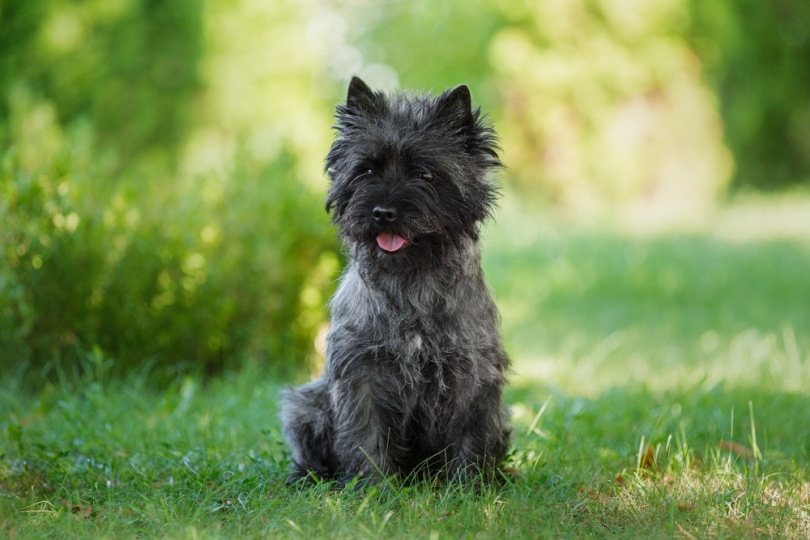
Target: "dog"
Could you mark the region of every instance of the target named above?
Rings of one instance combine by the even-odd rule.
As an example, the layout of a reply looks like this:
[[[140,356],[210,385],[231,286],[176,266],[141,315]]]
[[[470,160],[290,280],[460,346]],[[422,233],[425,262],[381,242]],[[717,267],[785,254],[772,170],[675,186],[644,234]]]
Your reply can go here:
[[[493,173],[501,167],[495,131],[479,108],[472,109],[469,87],[462,85],[437,95],[375,92],[357,76],[351,79],[345,104],[336,107],[337,134],[325,161],[330,183],[326,204],[350,258],[329,307],[331,314],[324,374],[319,379],[282,392],[281,418],[284,437],[293,454],[289,483],[307,478],[338,481],[342,486],[352,481],[376,483],[387,477],[408,478],[418,474],[461,479],[496,479],[509,446],[511,429],[508,409],[501,398],[509,363],[499,331],[499,316],[482,272],[479,242],[481,224],[492,214],[498,191]]]

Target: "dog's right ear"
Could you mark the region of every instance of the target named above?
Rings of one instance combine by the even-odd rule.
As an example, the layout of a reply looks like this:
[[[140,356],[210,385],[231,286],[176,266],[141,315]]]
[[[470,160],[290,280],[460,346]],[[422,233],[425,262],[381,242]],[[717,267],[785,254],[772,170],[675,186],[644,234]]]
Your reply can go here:
[[[475,122],[475,117],[472,110],[470,90],[467,85],[463,84],[451,90],[445,91],[438,99],[438,107],[439,115],[456,125],[463,128],[470,128],[474,126]]]
[[[346,103],[346,107],[364,111],[373,111],[376,107],[376,96],[374,92],[363,80],[354,75],[349,85]]]

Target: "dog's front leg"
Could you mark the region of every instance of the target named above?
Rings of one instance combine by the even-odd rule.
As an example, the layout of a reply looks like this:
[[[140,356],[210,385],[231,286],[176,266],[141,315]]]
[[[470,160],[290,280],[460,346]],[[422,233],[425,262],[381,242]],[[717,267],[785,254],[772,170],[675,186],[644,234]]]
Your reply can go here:
[[[330,389],[330,397],[335,416],[335,452],[341,464],[345,483],[356,477],[362,481],[378,482],[385,476],[398,472],[394,457],[395,450],[397,446],[392,427],[391,416],[382,405],[380,398],[374,387],[374,381],[364,378],[333,380]]]
[[[508,409],[501,403],[499,391],[493,388],[490,392],[483,392],[475,402],[476,406],[460,428],[455,438],[456,442],[450,449],[448,464],[448,472],[450,477],[461,481],[482,480],[490,483],[498,473],[498,467],[504,458],[508,448],[511,431]]]

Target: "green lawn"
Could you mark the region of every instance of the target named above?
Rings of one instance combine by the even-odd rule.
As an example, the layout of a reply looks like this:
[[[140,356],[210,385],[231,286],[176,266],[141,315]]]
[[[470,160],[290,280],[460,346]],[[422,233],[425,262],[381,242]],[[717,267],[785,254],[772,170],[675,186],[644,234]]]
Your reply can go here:
[[[806,537],[810,535],[810,250],[810,201],[792,203],[762,201],[734,208],[696,229],[649,234],[627,233],[616,227],[574,226],[507,200],[486,237],[485,268],[502,310],[505,341],[515,360],[507,399],[513,408],[515,436],[509,464],[517,473],[506,485],[475,492],[455,486],[393,484],[359,492],[341,492],[324,485],[302,490],[284,487],[285,452],[276,417],[277,392],[283,384],[253,369],[205,384],[192,378],[161,394],[136,379],[116,383],[105,378],[103,358],[88,359],[92,374],[59,388],[46,384],[37,392],[23,392],[7,374],[0,392],[0,538],[135,537],[212,538],[278,537],[526,538],[547,537]]]

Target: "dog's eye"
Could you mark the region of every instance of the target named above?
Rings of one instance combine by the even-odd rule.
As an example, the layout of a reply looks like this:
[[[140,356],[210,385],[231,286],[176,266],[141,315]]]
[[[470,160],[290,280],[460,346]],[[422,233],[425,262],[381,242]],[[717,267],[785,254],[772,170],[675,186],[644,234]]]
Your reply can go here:
[[[364,167],[362,168],[361,168],[359,173],[356,177],[361,178],[373,175],[375,172],[373,168],[371,167]]]
[[[420,177],[421,179],[427,182],[431,182],[435,179],[432,173],[428,171],[425,171],[421,172]]]

